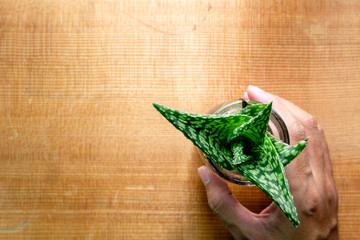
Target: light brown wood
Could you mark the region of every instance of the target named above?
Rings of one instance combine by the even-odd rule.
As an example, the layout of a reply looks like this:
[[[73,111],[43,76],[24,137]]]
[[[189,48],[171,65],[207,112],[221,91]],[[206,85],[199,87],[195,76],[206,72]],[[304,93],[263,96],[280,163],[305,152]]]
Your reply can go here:
[[[197,174],[197,168],[202,164],[191,142],[187,140],[153,109],[151,103],[155,102],[181,110],[204,114],[215,105],[241,97],[249,84],[253,84],[292,101],[315,116],[325,130],[329,146],[340,199],[339,210],[340,235],[342,239],[356,239],[360,234],[360,166],[359,161],[360,137],[360,1],[303,0],[297,1],[146,1],[22,1],[6,0],[0,2],[0,217],[0,238],[37,239],[43,238],[134,239],[230,239],[230,235],[208,207],[204,189]],[[231,186],[239,200],[251,210],[258,212],[270,202],[258,189]]]

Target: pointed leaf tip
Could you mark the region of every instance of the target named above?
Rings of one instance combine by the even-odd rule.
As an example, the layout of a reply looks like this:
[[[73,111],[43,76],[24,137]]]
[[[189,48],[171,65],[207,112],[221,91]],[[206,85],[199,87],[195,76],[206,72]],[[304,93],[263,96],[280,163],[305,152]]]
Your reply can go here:
[[[156,103],[152,103],[153,107],[160,113],[165,117],[165,115],[164,115],[166,111],[167,107],[164,106]]]
[[[152,103],[153,107],[158,110],[158,108],[159,110],[162,106],[156,103]]]

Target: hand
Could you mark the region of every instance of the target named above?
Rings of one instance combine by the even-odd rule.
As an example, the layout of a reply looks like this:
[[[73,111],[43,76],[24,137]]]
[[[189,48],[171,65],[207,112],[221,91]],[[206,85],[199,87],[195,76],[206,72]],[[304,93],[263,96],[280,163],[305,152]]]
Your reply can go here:
[[[300,224],[296,229],[277,205],[273,202],[259,214],[255,214],[244,207],[232,194],[226,182],[219,177],[207,166],[203,166],[198,169],[199,175],[205,186],[210,208],[216,213],[235,239],[338,239],[337,216],[338,198],[330,161],[328,148],[323,131],[312,116],[292,103],[286,100],[266,92],[254,86],[249,86],[245,94],[245,98],[265,103],[273,102],[273,107],[282,117],[288,127],[291,146],[310,136],[307,146],[302,153],[285,168],[291,192],[299,215]]]

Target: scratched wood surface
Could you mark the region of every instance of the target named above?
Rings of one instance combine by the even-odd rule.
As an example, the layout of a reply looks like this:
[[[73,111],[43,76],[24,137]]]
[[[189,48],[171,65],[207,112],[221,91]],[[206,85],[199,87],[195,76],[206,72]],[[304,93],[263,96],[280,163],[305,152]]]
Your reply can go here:
[[[2,0],[0,7],[0,238],[20,239],[77,238],[100,239],[231,239],[230,235],[208,207],[204,190],[197,173],[197,168],[202,164],[193,145],[177,131],[152,108],[151,103],[155,102],[186,111],[204,113],[219,103],[239,99],[249,84],[253,84],[293,101],[316,117],[325,130],[329,145],[340,199],[339,212],[340,236],[344,239],[354,239],[360,235],[360,162],[359,158],[360,142],[360,1],[307,0],[293,1],[193,1],[189,0],[177,1],[24,1]],[[253,211],[260,212],[270,201],[256,188],[232,187],[239,201]]]

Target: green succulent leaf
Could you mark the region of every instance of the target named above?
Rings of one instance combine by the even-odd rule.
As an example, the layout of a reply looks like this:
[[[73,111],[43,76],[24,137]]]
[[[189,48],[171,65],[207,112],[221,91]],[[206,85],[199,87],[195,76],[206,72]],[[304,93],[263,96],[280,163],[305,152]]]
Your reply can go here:
[[[233,139],[240,138],[245,138],[243,137],[250,139],[253,143],[254,147],[255,146],[261,145],[264,140],[270,117],[272,107],[272,103],[268,104],[263,110],[246,122],[239,127],[233,130],[228,136],[227,142],[231,142],[235,140]],[[251,106],[247,108],[253,108]],[[254,105],[252,106],[256,106],[258,105]]]
[[[285,174],[284,166],[288,164],[304,149],[307,144],[307,140],[301,141],[296,146],[291,146],[280,141],[267,132],[268,125],[272,109],[272,103],[268,104],[259,103],[252,101],[247,101],[241,110],[233,114],[227,114],[221,115],[211,114],[205,115],[188,113],[179,111],[154,103],[153,106],[171,123],[179,130],[210,158],[220,166],[228,170],[235,170],[252,182],[264,192],[278,205],[293,224],[296,227],[299,223],[297,213],[293,198]]]
[[[268,136],[266,136],[263,146],[263,150],[260,154],[256,155],[256,159],[237,166],[235,169],[258,187],[272,199],[281,209],[290,220],[295,227],[300,223],[298,219],[297,213],[292,194],[290,193],[288,182],[286,178],[284,168],[279,158],[279,156],[276,150]]]
[[[295,146],[291,146],[277,139],[270,134],[269,133],[267,134],[275,148],[278,154],[283,165],[286,166],[295,158],[299,155],[306,146],[307,144],[308,139],[298,142]]]

